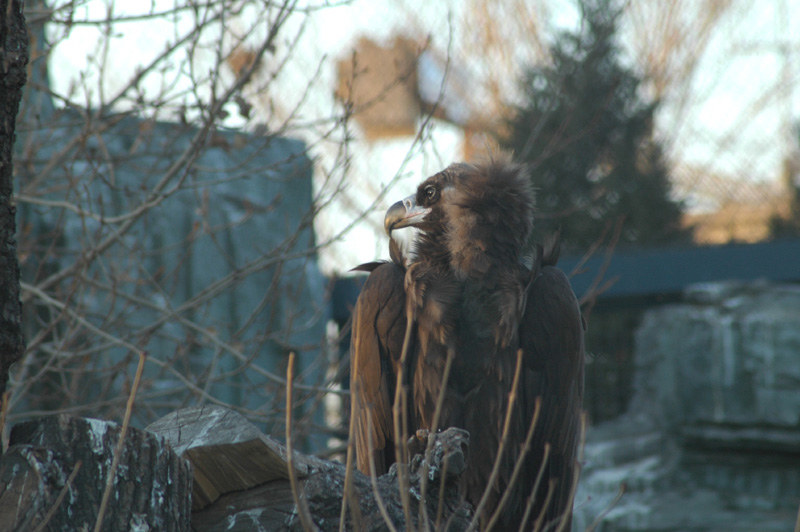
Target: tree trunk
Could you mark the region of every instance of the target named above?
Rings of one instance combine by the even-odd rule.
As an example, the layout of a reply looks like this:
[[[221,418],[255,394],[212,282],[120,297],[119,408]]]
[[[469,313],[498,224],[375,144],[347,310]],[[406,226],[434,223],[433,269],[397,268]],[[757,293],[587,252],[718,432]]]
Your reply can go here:
[[[25,346],[20,323],[21,305],[20,300],[19,267],[16,250],[16,210],[12,196],[13,190],[13,171],[12,156],[15,137],[15,124],[24,85],[26,81],[27,48],[28,42],[22,10],[23,3],[19,0],[10,0],[2,6],[3,15],[0,19],[0,395],[5,391],[10,365],[20,359],[24,351]]]
[[[12,431],[9,450],[0,460],[0,530],[21,531],[39,530],[57,532],[79,530],[94,530],[121,428],[116,423],[59,415],[16,425]],[[105,512],[101,530],[111,532],[123,530],[142,531],[185,532],[190,531],[191,501],[191,467],[172,450],[165,440],[145,431],[129,428],[125,439]]]

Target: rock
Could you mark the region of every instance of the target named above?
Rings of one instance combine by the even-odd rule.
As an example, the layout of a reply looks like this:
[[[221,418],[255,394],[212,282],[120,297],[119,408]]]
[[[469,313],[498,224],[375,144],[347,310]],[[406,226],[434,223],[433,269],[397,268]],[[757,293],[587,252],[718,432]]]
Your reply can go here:
[[[688,289],[683,302],[647,310],[636,334],[634,393],[628,412],[619,419],[589,430],[585,452],[584,469],[576,499],[574,530],[583,530],[599,518],[598,531],[717,531],[762,532],[792,529],[796,518],[800,489],[800,287],[759,283],[710,283]],[[622,485],[626,493],[615,502]]]
[[[715,290],[709,285],[688,291],[688,303],[662,307],[647,312],[637,333],[635,360],[637,371],[634,381],[635,390],[631,408],[643,414],[656,416],[674,433],[684,427],[710,425],[720,427],[766,427],[800,432],[800,366],[797,362],[800,349],[800,287],[751,284],[735,287],[727,283]],[[776,431],[766,429],[760,436],[767,450]],[[736,438],[730,438],[730,444],[736,446]]]

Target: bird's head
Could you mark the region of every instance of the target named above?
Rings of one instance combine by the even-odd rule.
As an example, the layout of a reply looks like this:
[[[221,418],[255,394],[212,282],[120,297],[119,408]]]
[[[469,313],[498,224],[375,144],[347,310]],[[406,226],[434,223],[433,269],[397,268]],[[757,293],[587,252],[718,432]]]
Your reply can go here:
[[[384,225],[389,236],[394,229],[416,227],[422,231],[416,254],[425,253],[424,244],[445,246],[451,266],[462,277],[483,275],[487,273],[491,264],[510,260],[519,262],[532,228],[534,203],[532,189],[526,166],[512,162],[509,154],[493,155],[485,164],[474,165],[462,163],[453,164],[423,182],[414,194],[392,205],[385,215]]]
[[[415,227],[427,233],[437,233],[446,231],[444,206],[448,200],[453,187],[457,167],[470,165],[463,164],[453,164],[446,169],[426,179],[423,183],[419,185],[415,193],[393,204],[386,213],[384,224],[387,233],[390,237],[393,230],[408,227]],[[443,198],[446,194],[448,198]]]

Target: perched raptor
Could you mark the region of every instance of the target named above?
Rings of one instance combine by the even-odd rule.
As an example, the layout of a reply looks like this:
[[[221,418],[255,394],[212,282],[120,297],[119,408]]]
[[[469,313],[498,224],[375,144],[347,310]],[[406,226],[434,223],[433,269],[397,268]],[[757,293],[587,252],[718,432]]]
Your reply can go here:
[[[352,411],[358,468],[363,472],[383,474],[395,460],[395,446],[401,437],[395,436],[393,410],[397,385],[402,384],[407,402],[398,409],[406,435],[420,429],[431,430],[439,394],[444,394],[437,428],[460,427],[470,433],[469,459],[461,484],[467,499],[477,506],[488,489],[482,521],[485,525],[497,509],[507,488],[510,495],[499,510],[496,530],[531,529],[541,514],[543,525],[565,519],[568,531],[572,508],[571,492],[576,475],[584,376],[584,327],[579,305],[564,273],[555,267],[558,253],[557,239],[538,247],[526,266],[525,250],[533,227],[534,198],[526,168],[500,153],[481,165],[453,164],[420,184],[416,193],[392,205],[385,217],[386,232],[413,226],[419,230],[407,258],[390,238],[391,262],[368,263],[358,268],[370,272],[354,310],[351,356]],[[507,430],[507,438],[495,482],[487,486],[499,450],[520,349],[523,360]],[[524,445],[539,397],[540,412],[525,454]],[[447,382],[443,382],[448,352],[453,359]],[[509,486],[517,459],[522,465],[515,481]],[[532,493],[540,468],[543,474],[537,492]],[[403,360],[403,345],[408,332],[407,349]]]

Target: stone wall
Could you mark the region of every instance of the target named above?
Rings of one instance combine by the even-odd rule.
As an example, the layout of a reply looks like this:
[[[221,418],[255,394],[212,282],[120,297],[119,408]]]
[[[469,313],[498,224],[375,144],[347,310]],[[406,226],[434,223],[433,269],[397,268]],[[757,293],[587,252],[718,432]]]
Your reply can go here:
[[[800,287],[792,285],[713,283],[689,288],[682,303],[653,308],[646,313],[636,334],[634,392],[628,412],[618,420],[590,429],[585,450],[585,469],[576,501],[575,530],[581,530],[603,515],[598,531],[730,530],[759,532],[792,529],[800,500]],[[613,508],[608,509],[623,484],[626,492]]]
[[[306,384],[322,382],[325,369],[319,362],[329,312],[325,281],[318,268],[312,221],[316,208],[312,188],[312,164],[304,142],[290,138],[215,130],[205,134],[190,125],[116,116],[94,124],[78,112],[58,110],[47,127],[21,133],[16,163],[22,265],[28,338],[38,338],[18,375],[19,404],[14,415],[68,408],[80,414],[115,417],[124,403],[137,362],[136,349],[149,353],[143,383],[136,400],[142,414],[136,423],[146,423],[182,405],[213,402],[240,407],[255,419],[275,420],[277,431],[282,431],[286,362],[291,351],[297,355],[297,370]],[[319,412],[313,422],[323,423]]]

